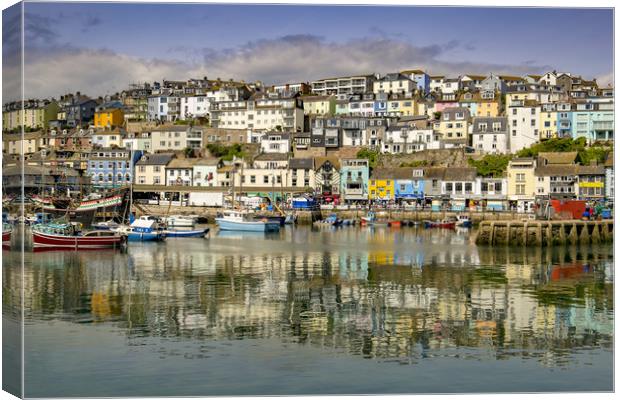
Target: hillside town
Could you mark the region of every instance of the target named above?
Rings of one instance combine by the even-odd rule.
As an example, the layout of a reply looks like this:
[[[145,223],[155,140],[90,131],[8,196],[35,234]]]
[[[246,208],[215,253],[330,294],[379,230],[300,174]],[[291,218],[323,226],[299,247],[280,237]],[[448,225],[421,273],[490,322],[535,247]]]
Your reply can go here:
[[[323,204],[348,205],[402,206],[460,211],[464,210],[533,212],[539,199],[574,199],[609,205],[613,204],[614,89],[570,73],[550,71],[542,75],[435,75],[417,68],[384,74],[357,75],[267,86],[262,83],[207,78],[134,84],[113,95],[90,97],[79,92],[3,105],[3,183],[5,194],[19,194],[23,183],[26,195],[64,190],[70,195],[89,194],[131,187],[136,202],[157,203],[173,200],[187,206],[224,206],[233,196],[260,197],[283,204],[294,196],[309,195]],[[20,164],[24,160],[23,182]]]

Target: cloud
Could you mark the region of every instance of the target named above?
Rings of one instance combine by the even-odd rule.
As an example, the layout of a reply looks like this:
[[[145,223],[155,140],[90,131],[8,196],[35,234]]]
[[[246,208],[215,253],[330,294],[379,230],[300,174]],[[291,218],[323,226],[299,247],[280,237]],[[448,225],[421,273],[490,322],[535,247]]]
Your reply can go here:
[[[613,88],[614,84],[614,75],[613,71],[603,75],[601,75],[596,78],[598,86],[601,87],[607,87],[611,85]]]
[[[166,54],[171,59],[151,58],[141,58],[108,50],[89,50],[57,45],[38,48],[27,53],[25,90],[27,97],[46,97],[57,96],[68,91],[79,91],[95,96],[122,90],[130,83],[168,79],[183,79],[199,76],[242,79],[249,81],[260,80],[267,84],[300,81],[310,81],[315,79],[353,74],[385,73],[412,68],[422,68],[432,73],[458,76],[464,73],[501,73],[520,74],[543,72],[548,66],[526,65],[510,65],[469,61],[446,61],[443,56],[448,52],[466,46],[458,41],[422,46],[416,46],[401,40],[383,37],[367,37],[345,42],[334,42],[317,35],[298,34],[272,39],[261,39],[248,42],[241,46],[224,49],[195,49],[181,46]]]
[[[82,32],[86,32],[95,27],[102,24],[102,19],[96,16],[86,16],[85,21],[84,19],[83,25],[81,30]]]

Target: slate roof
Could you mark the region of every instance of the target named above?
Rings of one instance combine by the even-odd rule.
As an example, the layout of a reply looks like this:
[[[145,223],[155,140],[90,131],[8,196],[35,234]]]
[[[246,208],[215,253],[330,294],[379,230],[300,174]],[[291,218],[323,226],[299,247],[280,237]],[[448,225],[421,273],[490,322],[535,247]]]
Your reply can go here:
[[[290,159],[289,160],[289,168],[292,169],[314,169],[314,159],[310,158],[292,158]]]
[[[287,161],[289,157],[288,153],[262,153],[255,157],[254,161]]]
[[[140,159],[135,165],[167,165],[173,158],[175,154],[167,153],[157,153],[153,154],[146,154],[142,157]]]

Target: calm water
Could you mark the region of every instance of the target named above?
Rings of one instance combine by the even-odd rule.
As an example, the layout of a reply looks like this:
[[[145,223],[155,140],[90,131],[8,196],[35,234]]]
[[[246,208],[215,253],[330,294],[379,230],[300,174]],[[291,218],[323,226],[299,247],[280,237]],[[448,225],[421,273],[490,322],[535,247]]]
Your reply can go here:
[[[287,229],[275,235],[231,234],[204,239],[170,239],[167,243],[131,245],[126,255],[115,251],[26,253],[25,272],[25,396],[235,395],[245,394],[590,391],[612,391],[613,281],[612,246],[600,246],[560,249],[529,249],[479,248],[471,243],[472,234],[408,228],[402,230],[346,228],[335,230]],[[19,252],[3,251],[3,302],[5,317],[18,302]]]

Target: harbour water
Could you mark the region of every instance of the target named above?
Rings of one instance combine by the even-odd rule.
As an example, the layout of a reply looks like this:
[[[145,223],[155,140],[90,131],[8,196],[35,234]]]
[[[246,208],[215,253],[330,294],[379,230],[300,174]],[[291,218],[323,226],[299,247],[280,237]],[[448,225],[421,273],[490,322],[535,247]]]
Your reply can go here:
[[[613,250],[611,245],[566,246],[547,248],[477,247],[473,242],[474,233],[407,228],[397,229],[288,227],[277,234],[219,233],[208,239],[171,239],[163,243],[131,244],[126,253],[111,251],[25,253],[25,298],[25,384],[27,397],[197,395],[508,392],[573,391],[611,391],[613,387]],[[3,251],[3,306],[6,317],[17,303],[21,254],[17,251]]]

